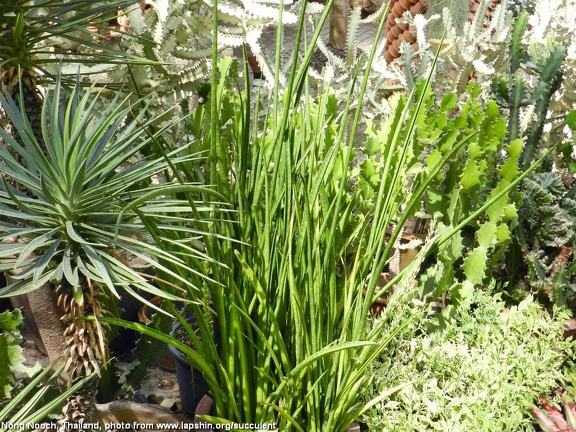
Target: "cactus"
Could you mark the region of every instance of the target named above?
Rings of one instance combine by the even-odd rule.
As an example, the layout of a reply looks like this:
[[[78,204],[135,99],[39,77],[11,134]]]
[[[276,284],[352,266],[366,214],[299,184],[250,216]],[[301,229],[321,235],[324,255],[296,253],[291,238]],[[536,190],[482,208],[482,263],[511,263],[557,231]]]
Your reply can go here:
[[[533,106],[533,120],[524,135],[525,139],[525,146],[520,160],[522,169],[526,169],[532,162],[541,141],[544,126],[552,98],[562,83],[562,72],[561,68],[566,56],[566,49],[563,45],[551,44],[545,48],[549,53],[535,52],[528,52],[523,46],[522,41],[528,25],[528,14],[524,11],[516,19],[513,29],[509,52],[510,56],[509,80],[500,74],[494,78],[492,88],[497,100],[501,106],[509,111],[508,122],[508,142],[512,141],[523,136],[520,126],[523,107]],[[524,69],[535,78],[535,83],[530,87],[525,77]]]
[[[178,119],[183,106],[194,106],[198,90],[210,75],[212,50],[213,4],[211,0],[197,0],[185,1],[157,0],[149,4],[144,12],[140,7],[124,11],[129,23],[125,34],[117,41],[124,51],[147,59],[150,64],[130,65],[121,65],[109,74],[110,81],[124,83],[130,91],[139,96],[148,95],[150,104],[145,108],[149,116],[156,119],[153,126],[158,129]],[[219,0],[217,4],[219,21],[218,32],[218,49],[248,46],[260,65],[265,76],[274,76],[270,64],[264,55],[259,40],[264,28],[278,23],[280,6],[268,0],[258,0],[243,2],[231,0]],[[182,123],[179,130],[171,137],[165,136],[169,144],[176,144],[182,141],[184,132]],[[298,17],[290,11],[282,11],[283,24],[295,23]]]
[[[527,267],[527,281],[532,288],[547,294],[553,302],[567,303],[573,300],[570,296],[566,297],[562,287],[570,284],[574,270],[569,262],[562,261],[566,251],[572,249],[574,241],[574,221],[570,216],[571,210],[563,210],[572,207],[572,200],[567,197],[558,173],[543,172],[526,179],[522,184],[523,201],[515,238],[508,255],[507,264],[511,286],[520,279],[519,270],[522,259]],[[516,17],[509,50],[510,59],[508,77],[498,73],[492,81],[492,90],[501,108],[508,111],[507,138],[509,142],[523,137],[524,145],[520,160],[520,169],[526,169],[532,164],[539,150],[545,143],[543,133],[554,95],[560,88],[563,79],[562,66],[566,57],[566,48],[549,37],[547,45],[531,44],[527,49],[524,44],[529,18],[527,13],[523,12]]]
[[[358,61],[360,52],[357,41],[358,30],[361,20],[361,9],[358,7],[352,10],[348,17],[345,33],[346,37],[345,43],[342,48],[338,48],[329,41],[329,45],[327,45],[320,39],[317,41],[318,51],[314,53],[311,63],[312,67],[319,71],[324,67],[328,65],[346,74],[350,73]]]
[[[449,9],[429,6],[430,10],[438,13],[412,16],[402,15],[402,23],[415,29],[417,44],[410,45],[405,43],[401,45],[402,51],[400,58],[408,86],[418,78],[426,76],[435,54],[436,50],[440,49],[437,67],[433,79],[433,87],[438,96],[452,91],[462,96],[466,91],[466,87],[469,81],[476,80],[486,87],[486,77],[491,78],[495,73],[504,71],[508,66],[507,48],[512,26],[512,15],[507,9],[507,1],[505,0],[496,5],[492,0],[483,0],[479,2],[474,2],[466,19],[462,18],[462,13],[454,15]],[[445,26],[446,32],[444,39],[440,37]],[[417,58],[418,62],[413,61]]]

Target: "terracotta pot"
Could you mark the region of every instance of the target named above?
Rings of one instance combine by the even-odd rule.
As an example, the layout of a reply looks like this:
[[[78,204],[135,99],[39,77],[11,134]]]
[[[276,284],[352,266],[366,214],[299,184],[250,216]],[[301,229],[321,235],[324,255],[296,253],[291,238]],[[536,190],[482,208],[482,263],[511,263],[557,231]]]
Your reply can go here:
[[[370,315],[375,316],[381,314],[384,310],[387,304],[387,297],[380,297],[371,305],[369,311],[370,311]],[[377,285],[376,290],[383,288],[390,280],[389,273],[383,272],[380,276]],[[395,288],[392,287],[387,294],[391,294]],[[363,295],[366,296],[366,290],[363,290]]]
[[[411,32],[407,30],[402,33],[399,38],[401,41],[409,43],[410,45],[415,42],[416,42],[416,38],[415,37]]]
[[[576,318],[571,318],[563,327],[564,333],[564,337],[565,339],[570,338],[576,338]]]
[[[416,3],[410,7],[410,11],[412,14],[414,16],[418,14],[422,14],[426,12],[427,10],[427,5],[425,5],[422,3]]]
[[[391,63],[396,57],[388,50],[386,50],[384,54],[386,62],[389,63]]]
[[[409,10],[401,3],[403,2],[399,1],[394,5],[394,7],[391,12],[392,15],[396,18],[400,18],[406,10]]]
[[[200,416],[208,415],[212,415],[214,407],[214,402],[212,398],[207,394],[201,399],[196,408],[194,415],[194,420],[195,430],[213,431],[214,430],[213,426],[199,417]]]
[[[384,310],[387,304],[387,298],[379,297],[370,307],[369,312],[371,316],[376,316],[381,314]],[[363,291],[364,295],[367,292]]]
[[[175,414],[156,405],[148,404],[142,404],[130,401],[116,401],[106,404],[97,404],[96,407],[97,412],[102,422],[109,425],[114,423],[123,425],[122,429],[126,429],[124,425],[128,425],[132,426],[134,423],[146,425],[146,429],[141,430],[163,431],[168,430],[157,425],[162,423],[174,425],[172,431],[185,431],[193,429],[189,425],[183,426],[189,421],[185,417]]]
[[[393,36],[391,37],[398,38],[403,32],[403,31],[399,25],[395,25],[397,26],[393,26],[390,30],[390,34]]]
[[[400,252],[400,258],[399,269],[400,271],[407,267],[414,259],[420,250],[422,245],[426,239],[427,234],[403,234],[400,240],[401,245],[408,245],[412,241],[416,241],[420,244],[414,248],[408,249],[402,249]]]
[[[409,30],[414,31],[415,29],[410,27],[409,24],[405,23],[397,23],[398,27],[403,31]]]
[[[408,10],[410,6],[411,5],[410,0],[399,0],[398,3],[402,6],[403,10]]]

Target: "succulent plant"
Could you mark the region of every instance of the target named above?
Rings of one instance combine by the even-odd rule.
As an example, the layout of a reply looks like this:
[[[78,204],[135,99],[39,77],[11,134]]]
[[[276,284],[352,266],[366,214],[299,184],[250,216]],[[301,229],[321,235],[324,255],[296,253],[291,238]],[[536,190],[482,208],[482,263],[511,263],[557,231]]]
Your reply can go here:
[[[544,409],[536,408],[532,408],[532,413],[543,432],[576,432],[576,408],[571,398],[558,391],[558,395],[560,398],[563,406],[563,410],[549,403],[542,397],[540,397],[540,402]]]

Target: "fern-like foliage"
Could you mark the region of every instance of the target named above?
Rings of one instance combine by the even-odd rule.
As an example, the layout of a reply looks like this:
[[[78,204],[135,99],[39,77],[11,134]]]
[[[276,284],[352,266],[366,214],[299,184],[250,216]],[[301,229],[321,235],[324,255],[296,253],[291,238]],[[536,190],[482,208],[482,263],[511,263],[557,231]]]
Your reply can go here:
[[[150,105],[146,108],[151,116],[159,118],[156,127],[162,127],[164,123],[174,120],[180,115],[181,102],[194,107],[198,89],[210,75],[213,34],[213,4],[211,0],[155,0],[147,2],[151,6],[144,11],[139,7],[124,11],[129,23],[127,31],[117,40],[124,51],[146,58],[150,65],[122,66],[110,74],[111,81],[125,83],[129,91],[141,96],[150,95]],[[219,51],[245,45],[257,59],[265,75],[274,75],[262,51],[260,37],[264,28],[279,23],[280,5],[272,0],[221,0],[217,3],[219,24],[217,38]],[[287,9],[281,12],[283,24],[295,24],[298,17]],[[176,142],[182,137],[177,132],[172,141]]]
[[[430,69],[435,53],[439,48],[439,57],[437,66],[433,76],[433,87],[438,95],[453,91],[463,95],[470,79],[476,79],[485,89],[489,87],[489,80],[498,71],[506,70],[507,64],[507,51],[512,25],[512,15],[507,8],[507,0],[500,2],[492,12],[492,19],[488,20],[485,15],[491,0],[482,1],[476,14],[471,22],[467,20],[467,15],[463,13],[470,2],[455,2],[452,11],[447,6],[451,3],[441,0],[430,0],[426,16],[418,15],[413,17],[408,13],[403,14],[402,21],[415,28],[419,50],[415,51],[405,42],[401,47],[401,55],[398,61],[405,73],[405,85],[410,88],[417,79],[425,77]],[[444,40],[440,39],[446,27]]]

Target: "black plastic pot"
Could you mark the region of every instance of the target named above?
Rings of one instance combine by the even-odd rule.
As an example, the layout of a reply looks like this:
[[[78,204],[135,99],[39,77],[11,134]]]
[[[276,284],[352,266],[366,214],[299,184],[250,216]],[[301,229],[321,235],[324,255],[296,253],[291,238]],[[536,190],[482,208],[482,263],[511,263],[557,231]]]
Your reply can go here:
[[[190,416],[194,416],[196,408],[203,397],[208,393],[209,389],[207,384],[204,378],[200,372],[192,367],[186,360],[181,352],[169,344],[169,350],[176,360],[176,371],[183,412]],[[181,323],[176,323],[170,335],[173,336],[177,329],[181,327]],[[195,317],[190,317],[186,319],[194,329]]]
[[[131,352],[134,348],[136,343],[140,336],[137,331],[120,327],[116,328],[117,333],[113,339],[109,341],[109,347],[110,351],[114,356],[118,357],[123,354]],[[124,320],[136,323],[138,322],[138,313],[142,305],[140,301],[126,291],[123,287],[119,287],[118,292],[120,296],[120,300],[118,305],[120,310],[120,318]],[[139,291],[138,293],[143,297],[148,300],[151,296],[147,293]]]

